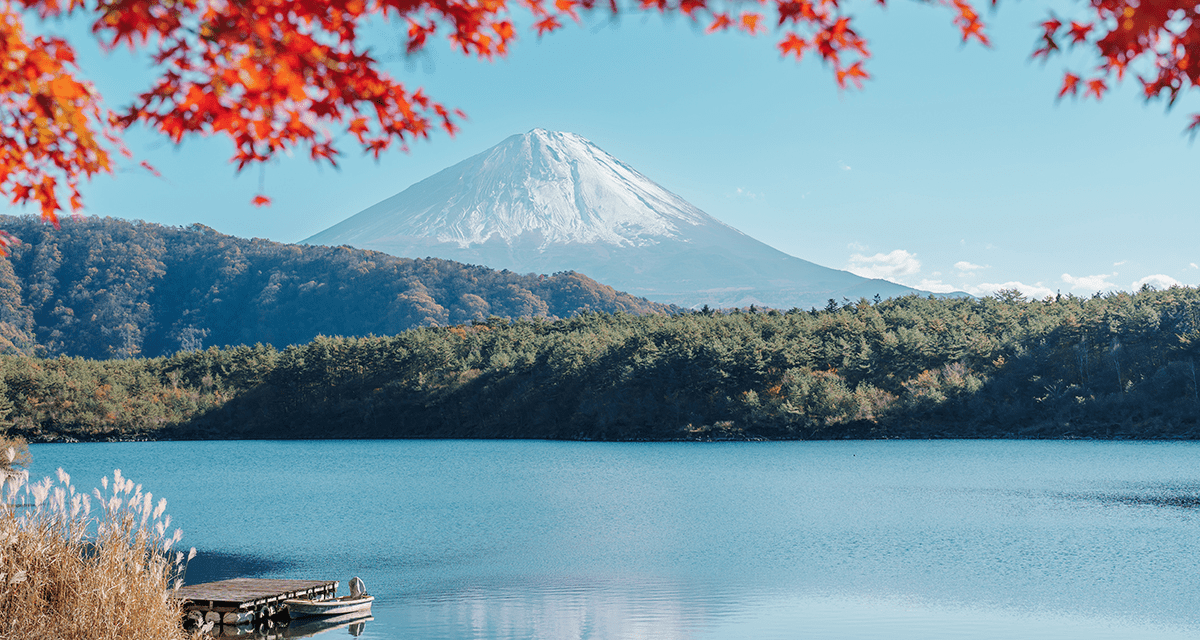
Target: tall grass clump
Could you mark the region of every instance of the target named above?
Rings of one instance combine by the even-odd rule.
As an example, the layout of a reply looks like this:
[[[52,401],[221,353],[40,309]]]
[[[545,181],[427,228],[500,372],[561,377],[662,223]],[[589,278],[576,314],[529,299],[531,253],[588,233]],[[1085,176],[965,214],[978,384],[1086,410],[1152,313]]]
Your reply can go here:
[[[0,489],[2,489],[5,482],[11,477],[21,476],[26,473],[25,470],[31,460],[27,443],[23,437],[7,437],[0,434]]]
[[[69,475],[59,468],[57,482],[50,478],[30,484],[27,472],[8,473],[4,486],[4,499],[0,504],[0,639],[93,640],[171,640],[185,638],[180,602],[170,594],[180,586],[186,555],[172,549],[182,536],[179,529],[170,532],[170,516],[165,515],[166,499],[154,503],[153,496],[115,470],[111,484],[106,476],[90,496],[77,491],[71,484]],[[12,447],[0,451],[0,460],[15,461],[17,451]]]

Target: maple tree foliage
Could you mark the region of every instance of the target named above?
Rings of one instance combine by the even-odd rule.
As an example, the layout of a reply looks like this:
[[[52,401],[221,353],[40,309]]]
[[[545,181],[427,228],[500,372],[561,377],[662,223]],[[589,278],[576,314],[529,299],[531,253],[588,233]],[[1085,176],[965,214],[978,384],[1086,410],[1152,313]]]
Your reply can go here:
[[[62,190],[66,191],[69,204],[74,211],[81,207],[79,181],[98,173],[111,171],[110,151],[101,141],[107,141],[110,147],[124,151],[112,127],[116,120],[103,107],[91,86],[74,78],[74,52],[61,38],[26,37],[21,16],[10,4],[0,4],[0,190],[15,203],[37,202],[41,205],[43,218],[54,222]],[[0,231],[0,254],[16,240],[10,235]]]
[[[340,152],[334,134],[349,133],[366,152],[375,156],[439,129],[454,134],[464,116],[390,77],[370,55],[361,33],[368,21],[381,16],[407,27],[407,52],[419,52],[434,36],[445,35],[462,54],[488,59],[507,53],[518,32],[507,0],[0,0],[0,191],[15,204],[38,203],[45,221],[56,224],[64,199],[73,213],[81,208],[80,183],[98,173],[113,172],[113,153],[128,155],[117,136],[122,129],[140,123],[178,143],[190,135],[220,135],[230,139],[239,171],[300,147],[315,161],[336,164]],[[1089,77],[1066,73],[1060,97],[1085,89],[1085,96],[1100,97],[1141,58],[1152,72],[1140,78],[1148,97],[1165,95],[1172,103],[1182,91],[1195,85],[1200,71],[1200,26],[1195,7],[1178,0],[1086,0],[1083,10],[1090,18],[1066,24],[1053,16],[1043,24],[1042,45],[1032,55],[1046,57],[1065,45],[1091,45],[1102,62]],[[628,6],[584,0],[513,0],[512,7],[532,16],[531,30],[539,36],[560,29],[586,12],[638,10],[682,14],[716,32],[733,30],[755,35],[775,29],[779,54],[797,60],[814,54],[830,68],[839,87],[862,87],[870,52],[840,0],[635,0]],[[22,20],[32,15],[47,18],[86,13],[94,35],[106,49],[126,46],[151,50],[157,74],[147,90],[116,111],[110,111],[79,73],[71,46],[61,39],[27,35]],[[964,41],[989,42],[979,15],[967,0],[930,0],[949,9]],[[266,206],[270,198],[258,193],[251,203]],[[14,239],[0,234],[0,250]],[[1190,125],[1200,127],[1200,115]]]
[[[1146,98],[1164,97],[1171,106],[1181,93],[1200,82],[1200,5],[1193,1],[1173,0],[1088,0],[1088,17],[1067,22],[1052,14],[1042,25],[1041,45],[1033,54],[1033,58],[1046,58],[1068,46],[1091,46],[1099,56],[1100,64],[1089,74],[1066,73],[1058,96],[1077,95],[1082,87],[1085,96],[1100,98],[1111,88],[1111,81],[1121,81],[1131,70],[1136,75]],[[1200,115],[1193,115],[1188,128],[1193,135],[1200,127]]]

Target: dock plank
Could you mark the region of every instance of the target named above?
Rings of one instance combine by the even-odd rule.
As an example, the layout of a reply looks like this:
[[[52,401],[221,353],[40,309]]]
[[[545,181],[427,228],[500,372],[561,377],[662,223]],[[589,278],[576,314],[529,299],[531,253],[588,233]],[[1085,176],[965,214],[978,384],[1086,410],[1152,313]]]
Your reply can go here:
[[[317,596],[330,597],[336,592],[338,581],[244,578],[236,578],[221,581],[183,586],[173,594],[176,599],[188,601],[184,608],[203,610],[222,611],[253,609],[265,605],[296,597]]]

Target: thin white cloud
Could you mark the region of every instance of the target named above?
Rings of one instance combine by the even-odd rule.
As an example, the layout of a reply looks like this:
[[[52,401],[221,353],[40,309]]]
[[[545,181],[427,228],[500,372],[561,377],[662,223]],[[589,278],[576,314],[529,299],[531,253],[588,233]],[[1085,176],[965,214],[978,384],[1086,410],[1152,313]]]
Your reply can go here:
[[[1117,289],[1119,286],[1107,279],[1111,278],[1119,275],[1115,272],[1111,274],[1102,274],[1078,277],[1074,277],[1066,273],[1062,274],[1062,281],[1070,285],[1071,290],[1092,292]]]
[[[910,285],[918,289],[935,293],[949,293],[963,290],[959,287],[945,283],[940,280],[921,279],[919,283]]]
[[[738,186],[734,195],[736,197],[744,197],[749,198],[753,200],[763,197],[763,193],[756,193]]]
[[[1043,299],[1049,296],[1054,296],[1056,292],[1044,286],[1040,282],[1032,285],[1016,281],[1001,283],[985,283],[975,286],[966,286],[962,289],[976,296],[987,296],[992,295],[1001,290],[1019,290],[1026,298],[1038,300]]]
[[[1200,269],[1200,266],[1193,262],[1194,263],[1189,263],[1190,267],[1194,269]]]
[[[968,261],[960,261],[955,263],[954,267],[958,272],[957,274],[959,278],[972,278],[978,275],[976,271],[990,268],[990,265],[980,265],[972,263]]]
[[[1141,289],[1143,285],[1149,285],[1156,289],[1166,289],[1172,286],[1179,286],[1182,284],[1172,277],[1162,274],[1157,274],[1144,277],[1132,283],[1132,291],[1137,291]]]
[[[843,171],[848,171],[852,170],[852,167],[847,164],[843,161],[839,160],[838,164],[840,169],[845,170]]]
[[[1113,263],[1113,266],[1116,267],[1122,266],[1128,262],[1128,260],[1124,260],[1117,262]]]
[[[860,253],[865,252],[869,248],[868,245],[863,244],[856,241],[848,243],[847,248],[856,253]]]
[[[915,274],[920,271],[920,263],[915,254],[910,253],[902,249],[897,249],[887,254],[880,253],[870,256],[857,253],[851,255],[848,270],[857,275],[869,278],[880,278],[894,281],[898,278]]]

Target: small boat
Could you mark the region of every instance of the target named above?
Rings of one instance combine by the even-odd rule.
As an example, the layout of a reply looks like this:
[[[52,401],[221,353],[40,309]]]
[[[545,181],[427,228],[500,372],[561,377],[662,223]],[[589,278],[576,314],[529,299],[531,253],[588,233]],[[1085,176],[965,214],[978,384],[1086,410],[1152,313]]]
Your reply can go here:
[[[338,629],[348,629],[349,635],[357,637],[362,635],[366,623],[375,620],[370,614],[354,613],[339,616],[317,617],[307,617],[290,621],[280,631],[280,638],[306,638]]]
[[[309,616],[340,616],[348,614],[369,612],[374,597],[366,593],[364,583],[357,576],[349,582],[351,595],[323,600],[299,599],[290,599],[282,601],[288,610],[290,618],[294,619]]]
[[[357,598],[347,596],[326,600],[317,600],[297,599],[285,600],[284,604],[288,607],[290,617],[294,619],[309,616],[330,616],[369,611],[375,597],[367,595]]]

